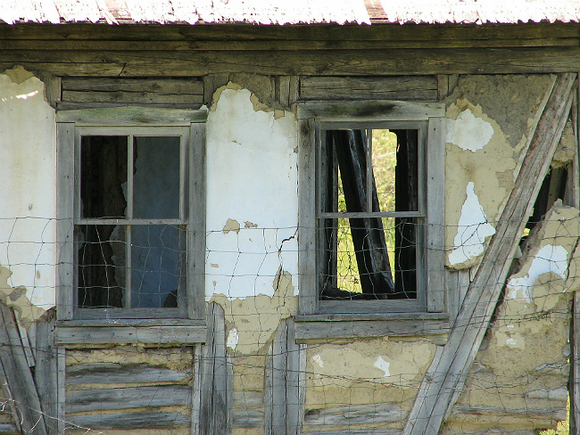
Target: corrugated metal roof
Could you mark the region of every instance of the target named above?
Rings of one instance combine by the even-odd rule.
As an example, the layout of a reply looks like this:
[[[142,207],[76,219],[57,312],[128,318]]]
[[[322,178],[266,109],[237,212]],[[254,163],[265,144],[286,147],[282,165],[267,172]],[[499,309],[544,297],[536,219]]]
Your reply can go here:
[[[469,24],[535,22],[580,22],[580,0],[381,0],[0,0],[0,21],[11,24],[25,22],[46,23],[105,22],[110,24],[121,23],[184,23],[188,24],[209,23],[290,24],[309,23],[368,24],[372,22],[403,23],[464,23]]]

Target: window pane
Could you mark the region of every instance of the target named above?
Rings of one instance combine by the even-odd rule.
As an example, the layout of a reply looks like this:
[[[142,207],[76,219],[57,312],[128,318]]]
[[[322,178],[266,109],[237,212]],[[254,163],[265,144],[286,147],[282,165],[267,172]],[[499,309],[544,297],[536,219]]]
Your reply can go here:
[[[159,219],[174,218],[179,219],[180,180],[180,137],[136,137],[134,148],[134,163],[133,167],[134,179],[134,194],[133,217],[138,218],[155,218]]]
[[[376,200],[373,205],[373,211],[419,211],[419,200],[418,143],[418,130],[395,130],[373,129],[372,156],[373,170],[378,198],[378,208]]]
[[[376,211],[391,212],[396,210],[395,203],[395,173],[397,166],[397,136],[388,130],[384,129],[372,129],[372,162],[379,206],[379,210],[373,210]]]
[[[132,282],[131,289],[131,308],[137,308],[177,307],[177,301],[178,289],[182,287],[184,281],[185,263],[185,230],[179,227],[164,225],[132,226],[132,243],[131,250],[132,254],[131,271]]]
[[[83,136],[81,142],[81,162],[80,166],[81,192],[81,216],[87,218],[122,218],[126,216],[127,203],[125,194],[127,182],[127,136]]]
[[[125,285],[125,269],[126,265],[125,254],[125,228],[121,226],[101,225],[103,226],[86,225],[77,227],[76,233],[77,237],[78,267],[78,306],[82,308],[119,308],[123,306],[123,297]]]

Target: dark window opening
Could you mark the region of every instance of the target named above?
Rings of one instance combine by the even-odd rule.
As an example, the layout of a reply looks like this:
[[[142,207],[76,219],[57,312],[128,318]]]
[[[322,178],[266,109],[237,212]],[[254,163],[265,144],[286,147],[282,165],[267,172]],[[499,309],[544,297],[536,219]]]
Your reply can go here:
[[[82,136],[80,148],[79,218],[75,227],[77,246],[77,307],[82,308],[157,308],[178,307],[178,295],[185,287],[186,241],[187,226],[183,223],[183,203],[182,149],[180,137],[94,136]]]
[[[320,273],[320,299],[417,299],[417,271],[419,264],[419,225],[421,204],[419,180],[419,132],[415,130],[368,129],[364,130],[326,130],[321,152],[319,201],[320,205],[319,219]]]

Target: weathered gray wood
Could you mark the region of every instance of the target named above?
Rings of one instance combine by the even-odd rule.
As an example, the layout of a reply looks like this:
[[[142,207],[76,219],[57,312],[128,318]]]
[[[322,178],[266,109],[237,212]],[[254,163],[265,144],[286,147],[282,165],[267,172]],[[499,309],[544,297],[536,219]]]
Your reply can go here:
[[[413,315],[406,314],[369,320],[364,314],[359,320],[359,315],[354,319],[352,315],[343,319],[324,316],[297,316],[296,321],[296,340],[300,341],[314,339],[334,338],[394,336],[419,336],[447,334],[450,330],[448,315],[444,313],[433,313],[435,314]]]
[[[172,109],[164,108],[134,107],[128,106],[129,107],[105,108],[99,108],[79,110],[67,110],[57,112],[57,122],[73,123],[77,126],[135,126],[139,127],[154,126],[162,126],[169,127],[180,126],[189,127],[192,122],[205,122],[207,118],[207,111],[203,110]]]
[[[208,74],[243,73],[250,72],[265,75],[320,75],[321,71],[334,76],[469,74],[544,73],[557,72],[575,72],[580,61],[580,48],[576,47],[551,48],[500,48],[492,50],[484,49],[398,49],[386,50],[380,49],[335,51],[331,50],[275,51],[214,51],[209,53],[193,51],[180,52],[176,51],[144,52],[101,51],[27,50],[0,50],[0,67],[8,67],[17,63],[31,70],[44,70],[56,76],[177,77],[202,76]],[[94,62],[97,57],[103,62]]]
[[[572,316],[571,335],[571,354],[570,361],[571,365],[570,388],[569,396],[570,398],[570,435],[580,435],[580,293],[576,291],[574,295]]]
[[[57,364],[58,368],[57,373],[57,416],[58,434],[64,433],[66,425],[65,422],[66,389],[66,348],[62,346],[57,346]]]
[[[486,415],[495,420],[496,422],[498,418],[517,417],[527,420],[531,420],[535,418],[539,419],[543,422],[547,418],[557,421],[565,420],[567,416],[567,411],[564,403],[562,407],[536,408],[527,407],[522,409],[510,409],[505,407],[479,406],[459,406],[453,409],[452,415],[456,418],[455,416],[463,414],[473,415],[474,414],[482,416],[484,419]]]
[[[496,231],[485,253],[479,269],[470,286],[448,342],[439,356],[434,360],[425,376],[404,430],[404,434],[413,435],[437,434],[441,425],[460,393],[478,350],[504,284],[521,234],[534,203],[569,115],[572,99],[571,94],[576,78],[576,74],[564,74],[559,76],[555,84],[548,92],[544,101],[548,101],[530,139],[526,155],[512,191],[496,227]]]
[[[7,423],[0,425],[1,426],[5,427],[7,432],[14,430],[18,433],[21,433],[21,424],[20,416],[15,403],[6,374],[5,375],[3,364],[0,358],[0,386],[2,394],[2,399],[3,409],[6,414],[10,414],[11,420],[12,418],[12,423]]]
[[[62,98],[58,108],[70,107],[75,104],[84,104],[86,109],[91,103],[112,104],[129,104],[166,105],[197,108],[203,103],[203,82],[199,79],[162,79],[140,78],[134,79],[112,78],[84,78],[73,77],[62,79]]]
[[[300,224],[298,241],[299,245],[298,257],[300,272],[300,293],[299,308],[301,314],[315,314],[318,309],[318,298],[316,242],[315,210],[316,176],[315,159],[316,152],[315,125],[313,120],[300,120],[299,125],[299,139],[298,150],[299,166],[298,193],[299,207],[298,214]]]
[[[201,396],[202,384],[201,367],[203,355],[203,350],[200,344],[194,346],[194,357],[193,366],[194,374],[192,384],[192,403],[190,419],[191,421],[191,435],[200,435],[200,421],[199,417],[201,413]]]
[[[60,326],[56,331],[56,339],[58,344],[88,344],[125,343],[147,343],[170,344],[190,344],[204,342],[206,338],[207,332],[205,325],[201,324],[192,324],[188,326],[183,325],[177,326],[173,325],[141,326],[118,326],[110,324],[106,326]]]
[[[0,433],[5,435],[14,434],[18,434],[22,433],[20,431],[15,424],[4,423],[0,423]]]
[[[189,318],[205,320],[205,255],[206,227],[205,223],[206,209],[206,143],[205,124],[199,123],[192,123],[190,127],[190,151],[191,155],[189,169],[189,203],[190,225],[188,233],[190,249],[188,255],[188,281],[189,289],[188,312]]]
[[[413,100],[437,100],[437,81],[434,76],[378,77],[332,77],[316,76],[312,77],[301,77],[300,82],[300,98],[304,100],[351,99]]]
[[[226,435],[231,433],[232,424],[231,411],[233,404],[233,392],[231,366],[226,352],[225,331],[225,315],[222,307],[214,302],[208,305],[207,316],[208,334],[206,343],[203,347],[203,359],[201,365],[201,410],[199,416],[199,432],[203,435]]]
[[[304,119],[311,117],[316,117],[318,122],[355,122],[363,120],[367,122],[392,121],[426,121],[433,117],[444,117],[445,113],[445,109],[443,103],[422,103],[398,101],[381,100],[371,101],[342,101],[330,103],[326,101],[320,101],[316,100],[303,103],[298,106],[298,114],[299,118]]]
[[[161,429],[185,427],[189,427],[190,420],[188,416],[184,414],[173,412],[129,412],[129,413],[72,415],[67,417],[67,421],[82,428],[89,428],[98,430],[103,429],[123,429],[127,430],[142,429]]]
[[[469,270],[459,270],[457,271],[451,271],[447,272],[446,285],[449,297],[448,300],[448,307],[449,317],[452,324],[458,315],[470,282],[470,275]]]
[[[422,285],[427,289],[426,298],[427,312],[443,312],[446,307],[446,293],[444,259],[442,253],[445,249],[444,210],[445,186],[445,117],[429,118],[426,155],[427,163],[427,178],[423,184],[427,187],[426,201],[427,215],[426,253],[424,266],[426,273],[427,282]]]
[[[205,41],[220,41],[226,47],[237,40],[256,41],[302,40],[309,41],[327,41],[329,48],[335,47],[340,48],[340,41],[382,41],[386,40],[413,41],[436,41],[475,40],[484,43],[499,40],[512,40],[517,39],[534,42],[539,39],[554,40],[551,44],[556,44],[559,39],[577,39],[580,33],[576,23],[542,23],[523,23],[517,26],[497,24],[478,25],[478,24],[404,25],[397,24],[370,26],[331,26],[321,25],[263,26],[232,24],[221,24],[217,26],[165,25],[143,26],[88,26],[84,23],[61,26],[48,26],[36,24],[12,26],[4,24],[0,28],[0,39],[10,42],[16,39],[30,41],[32,46],[42,41],[54,41],[75,44],[77,49],[86,49],[90,41],[101,40],[111,43],[126,40],[130,42],[147,43],[151,50],[159,49],[158,43],[175,40],[177,45],[171,48],[184,51],[204,47],[198,43]],[[129,45],[129,49],[140,49],[141,45]]]
[[[6,387],[10,392],[10,396],[14,399],[14,403],[19,418],[22,431],[36,435],[47,435],[47,432],[37,389],[24,352],[13,310],[0,302],[0,343],[4,344],[0,349],[0,360],[7,383]]]
[[[136,408],[146,407],[147,408],[169,406],[191,406],[192,392],[190,387],[185,385],[158,385],[156,386],[144,386],[124,388],[69,390],[66,395],[66,413],[90,412],[108,410]]]
[[[45,422],[49,435],[54,435],[58,434],[58,380],[57,376],[58,368],[58,353],[55,341],[55,325],[56,311],[52,309],[45,313],[41,319],[36,324],[36,364],[34,372],[34,378],[37,388],[44,416]]]
[[[187,381],[191,375],[191,371],[187,370],[182,370],[178,371],[167,368],[146,366],[142,364],[95,363],[81,364],[67,367],[66,378],[67,385],[85,384],[140,383],[182,383]]]
[[[223,72],[219,74],[209,74],[203,77],[204,91],[204,95],[203,102],[207,107],[211,107],[213,100],[213,96],[215,92],[218,88],[227,84],[229,80],[229,76],[228,72]]]
[[[282,435],[299,434],[302,423],[300,380],[302,376],[300,358],[300,346],[296,344],[294,330],[294,323],[292,319],[288,319],[281,322],[270,349],[266,375],[266,387],[264,395],[265,411],[264,429],[266,435]]]
[[[368,405],[357,405],[344,407],[328,408],[315,411],[310,411],[304,420],[305,425],[338,426],[345,426],[369,423],[377,424],[378,423],[403,421],[406,415],[406,411],[394,404],[370,404]]]
[[[262,428],[264,424],[264,406],[263,393],[258,391],[239,391],[233,393],[234,402],[232,412],[233,423],[232,424],[233,428]]]
[[[73,292],[74,270],[73,260],[74,256],[73,225],[74,177],[74,123],[57,123],[57,199],[57,221],[56,228],[58,267],[56,279],[56,291],[58,311],[56,316],[60,320],[73,319],[74,296]]]

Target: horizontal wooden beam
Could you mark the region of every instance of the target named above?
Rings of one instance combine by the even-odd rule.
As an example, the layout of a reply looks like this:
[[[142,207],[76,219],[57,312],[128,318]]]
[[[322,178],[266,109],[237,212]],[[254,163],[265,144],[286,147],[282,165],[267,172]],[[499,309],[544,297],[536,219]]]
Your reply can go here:
[[[0,50],[0,68],[21,65],[34,71],[44,70],[58,76],[183,77],[200,76],[212,73],[250,72],[255,74],[274,75],[336,75],[334,76],[466,74],[575,72],[580,64],[580,47],[569,48],[495,49],[365,50],[350,50],[274,51],[270,52],[260,51],[188,51],[138,52],[94,51]]]
[[[464,40],[496,41],[504,39],[515,40],[554,40],[580,37],[580,25],[573,23],[560,23],[498,24],[471,25],[459,24],[404,24],[342,25],[330,24],[308,25],[263,26],[236,24],[206,25],[127,25],[115,26],[83,23],[79,24],[50,25],[34,24],[0,25],[0,40],[51,40],[68,41],[99,40],[120,41],[124,40],[171,41],[234,41],[239,40],[258,41],[271,40],[334,41],[338,44],[342,41],[354,40],[363,41],[427,41]]]
[[[61,327],[57,328],[56,340],[58,344],[88,344],[133,343],[181,344],[186,344],[201,343],[205,341],[207,330],[204,325],[192,325],[190,326],[155,326],[137,327],[133,326],[115,327],[87,327],[89,326],[71,328],[67,327]]]

